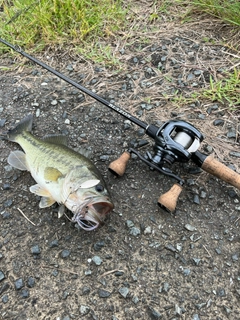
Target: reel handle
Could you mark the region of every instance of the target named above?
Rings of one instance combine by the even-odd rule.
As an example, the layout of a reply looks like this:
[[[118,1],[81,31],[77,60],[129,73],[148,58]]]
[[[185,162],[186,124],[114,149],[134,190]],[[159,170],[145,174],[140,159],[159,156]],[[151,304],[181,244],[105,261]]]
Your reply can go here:
[[[165,210],[170,213],[172,213],[175,211],[178,199],[179,196],[182,190],[182,185],[175,183],[168,192],[167,192],[159,197],[158,201],[158,205]]]
[[[198,151],[194,153],[193,160],[193,161],[205,171],[211,174],[224,181],[240,190],[240,175],[225,165],[220,162],[216,159],[213,158],[213,156],[207,156]]]
[[[131,156],[129,152],[125,151],[119,158],[112,162],[110,164],[108,168],[112,173],[118,176],[122,176],[125,173],[127,164]]]

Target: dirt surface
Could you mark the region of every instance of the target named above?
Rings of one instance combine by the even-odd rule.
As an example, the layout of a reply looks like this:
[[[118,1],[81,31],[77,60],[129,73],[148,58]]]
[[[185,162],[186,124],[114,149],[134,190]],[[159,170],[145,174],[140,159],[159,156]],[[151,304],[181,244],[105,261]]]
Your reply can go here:
[[[173,168],[186,182],[178,202],[175,214],[166,213],[157,206],[157,198],[168,190],[176,181],[151,170],[138,159],[131,159],[124,176],[118,179],[108,172],[108,165],[130,146],[139,147],[144,139],[149,140],[138,128],[102,105],[84,96],[79,91],[40,68],[17,56],[13,57],[6,55],[0,59],[2,70],[0,76],[0,109],[1,131],[4,132],[29,113],[34,113],[34,135],[40,137],[52,133],[63,133],[69,135],[69,146],[76,149],[87,148],[91,151],[91,158],[102,173],[110,189],[115,208],[106,221],[104,226],[90,233],[79,229],[65,217],[57,219],[57,206],[39,210],[39,198],[29,192],[29,187],[35,183],[28,172],[21,172],[8,166],[7,159],[10,150],[20,149],[16,144],[1,141],[0,254],[0,319],[32,320],[103,319],[222,319],[240,319],[239,301],[240,297],[239,244],[240,213],[239,191],[216,178],[198,170],[193,163],[175,164]],[[41,59],[107,99],[133,113],[144,121],[159,125],[163,121],[171,119],[181,119],[189,121],[205,134],[205,139],[200,148],[206,153],[214,153],[218,160],[239,170],[239,155],[230,152],[240,152],[238,140],[238,114],[230,113],[224,105],[198,102],[179,108],[173,105],[166,96],[179,89],[184,95],[209,83],[209,73],[220,78],[224,68],[230,69],[237,62],[229,53],[229,49],[220,44],[222,39],[218,30],[226,31],[223,26],[214,26],[209,22],[208,29],[195,24],[183,25],[181,29],[166,24],[165,30],[151,32],[147,44],[139,40],[131,44],[119,42],[114,55],[121,60],[121,71],[119,66],[107,68],[103,65],[93,65],[78,56],[66,56],[49,51]],[[207,34],[215,40],[215,45],[206,44],[202,39]],[[143,155],[146,150],[153,152],[149,144],[139,150]],[[214,125],[214,120],[222,120],[221,125]],[[21,213],[19,209],[24,213],[28,220]]]

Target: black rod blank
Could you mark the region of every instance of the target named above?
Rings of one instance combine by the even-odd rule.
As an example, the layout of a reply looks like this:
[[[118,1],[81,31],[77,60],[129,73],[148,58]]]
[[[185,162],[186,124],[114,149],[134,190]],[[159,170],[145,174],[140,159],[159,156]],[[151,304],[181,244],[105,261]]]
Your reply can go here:
[[[20,46],[15,46],[5,40],[0,38],[0,42],[1,42],[15,51],[19,53],[23,56],[27,58],[35,63],[63,80],[68,83],[82,91],[104,105],[110,108],[121,115],[128,119],[132,122],[146,130],[149,128],[149,125],[146,123],[133,116],[129,113],[123,109],[109,102],[103,98],[86,88],[74,81],[68,77],[57,71],[51,67],[37,59],[31,56],[22,50]]]

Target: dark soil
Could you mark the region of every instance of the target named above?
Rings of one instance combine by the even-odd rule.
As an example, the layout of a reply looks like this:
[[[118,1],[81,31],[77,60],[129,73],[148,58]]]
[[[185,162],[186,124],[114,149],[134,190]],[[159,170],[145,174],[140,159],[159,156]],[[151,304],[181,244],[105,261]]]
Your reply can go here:
[[[151,170],[138,159],[131,159],[124,176],[117,179],[108,172],[108,165],[130,146],[138,148],[148,137],[142,135],[141,130],[113,112],[42,69],[17,56],[6,55],[0,59],[0,64],[3,68],[0,75],[0,109],[1,129],[3,133],[30,112],[34,114],[34,134],[39,137],[52,133],[63,133],[69,135],[69,146],[76,149],[87,148],[91,151],[91,158],[102,173],[110,189],[115,208],[106,221],[104,226],[90,233],[79,229],[65,217],[57,219],[57,207],[38,209],[39,198],[29,192],[29,187],[35,183],[28,172],[21,172],[8,166],[7,157],[10,151],[19,148],[16,144],[1,141],[0,254],[0,319],[32,320],[103,319],[221,319],[240,319],[239,301],[240,297],[239,244],[240,213],[239,191],[218,179],[196,169],[194,163],[176,164],[172,167],[186,182],[174,215],[164,212],[156,205],[159,196],[169,190],[175,180]],[[228,111],[227,105],[197,101],[183,107],[175,107],[169,98],[177,89],[184,95],[208,84],[210,72],[220,77],[225,68],[229,68],[235,63],[227,53],[227,49],[219,45],[209,45],[201,42],[199,28],[189,25],[189,30],[177,30],[155,33],[147,45],[137,41],[132,45],[126,45],[116,55],[122,63],[122,72],[117,66],[110,69],[102,65],[91,64],[80,57],[55,56],[53,51],[39,58],[85,86],[149,123],[157,124],[170,119],[182,119],[190,122],[205,134],[205,139],[200,148],[206,153],[214,153],[218,160],[239,170],[238,117]],[[149,145],[139,149],[141,153],[153,150]],[[204,30],[213,37],[217,30]],[[18,209],[22,211],[31,222],[26,219]],[[219,125],[213,122],[217,120],[221,120]]]

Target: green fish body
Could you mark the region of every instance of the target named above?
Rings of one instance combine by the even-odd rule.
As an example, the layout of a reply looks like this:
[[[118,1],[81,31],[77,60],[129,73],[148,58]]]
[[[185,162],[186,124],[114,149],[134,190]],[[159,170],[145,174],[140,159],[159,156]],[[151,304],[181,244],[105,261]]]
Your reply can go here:
[[[66,137],[61,135],[50,136],[43,139],[38,139],[30,133],[32,126],[33,117],[30,115],[24,119],[13,129],[8,132],[8,140],[16,142],[22,147],[23,151],[18,150],[10,153],[8,159],[8,163],[17,169],[29,171],[37,184],[30,187],[30,191],[42,197],[40,203],[40,208],[48,207],[56,202],[61,205],[59,212],[60,217],[63,213],[63,206],[67,207],[74,215],[72,220],[77,222],[83,228],[87,230],[93,230],[104,220],[106,216],[113,208],[108,192],[107,188],[98,170],[94,165],[84,154],[78,153],[66,146]]]

